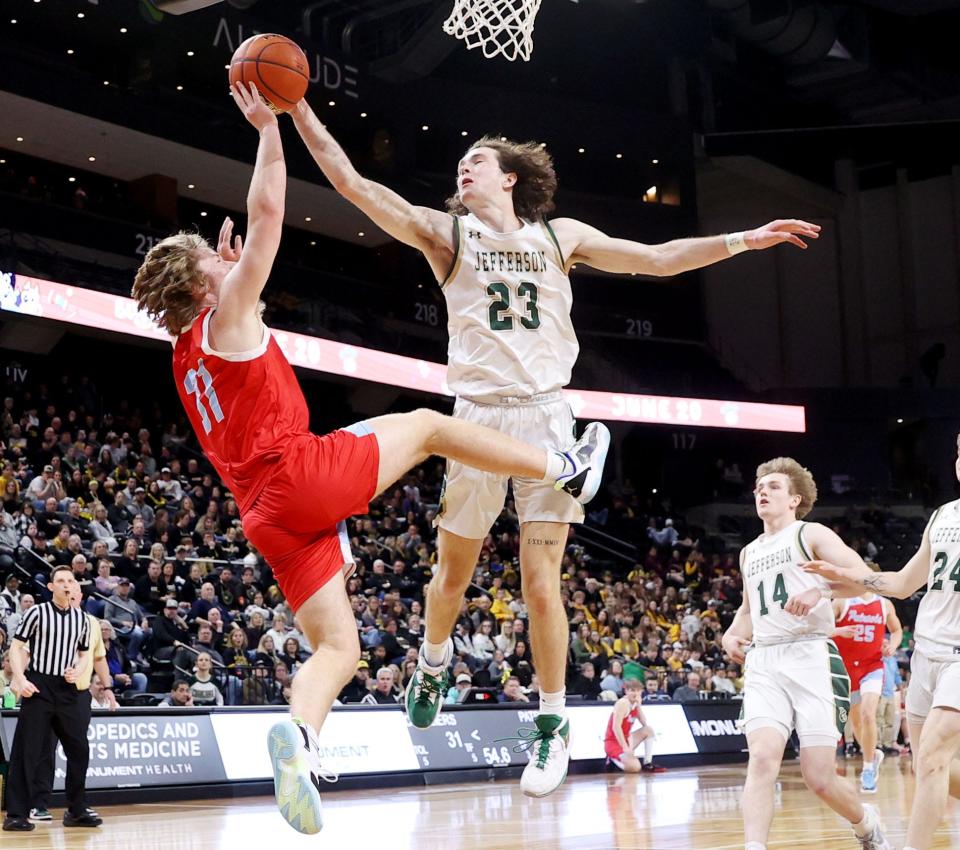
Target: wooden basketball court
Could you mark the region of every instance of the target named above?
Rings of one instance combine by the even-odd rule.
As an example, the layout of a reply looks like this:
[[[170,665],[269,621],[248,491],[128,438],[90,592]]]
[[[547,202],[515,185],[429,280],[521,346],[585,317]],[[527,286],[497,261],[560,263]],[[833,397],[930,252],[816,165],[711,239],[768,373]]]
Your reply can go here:
[[[739,850],[743,845],[738,807],[745,766],[676,769],[656,776],[611,774],[571,777],[557,793],[540,801],[523,797],[517,781],[366,791],[329,792],[325,796],[325,828],[319,836],[303,836],[290,829],[277,813],[272,797],[98,807],[106,822],[99,830],[65,829],[56,820],[29,833],[1,833],[3,850],[69,850],[74,847],[95,850],[232,850],[265,847],[335,848],[388,847],[392,850],[669,850]],[[785,765],[777,797],[777,811],[769,849],[807,847],[822,850],[843,850],[857,846],[847,825],[804,790],[797,761]],[[902,846],[914,789],[907,758],[890,758],[883,764],[878,794],[863,798],[879,806],[893,846]],[[934,845],[938,850],[960,846],[960,807],[954,803]],[[847,775],[853,777],[858,760],[847,763]]]

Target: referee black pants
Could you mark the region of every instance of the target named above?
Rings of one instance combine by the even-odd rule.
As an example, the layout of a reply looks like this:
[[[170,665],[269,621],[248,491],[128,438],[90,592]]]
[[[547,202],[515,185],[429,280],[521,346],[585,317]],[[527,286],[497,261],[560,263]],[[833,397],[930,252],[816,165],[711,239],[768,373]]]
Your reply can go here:
[[[86,811],[85,781],[89,760],[89,745],[87,735],[91,714],[91,699],[88,691],[81,691],[61,677],[29,672],[26,677],[39,689],[34,695],[22,700],[11,752],[6,803],[9,816],[27,817],[31,808],[37,806],[37,796],[45,784],[42,774],[49,769],[50,731],[60,740],[67,762],[65,792],[69,811],[78,817]]]

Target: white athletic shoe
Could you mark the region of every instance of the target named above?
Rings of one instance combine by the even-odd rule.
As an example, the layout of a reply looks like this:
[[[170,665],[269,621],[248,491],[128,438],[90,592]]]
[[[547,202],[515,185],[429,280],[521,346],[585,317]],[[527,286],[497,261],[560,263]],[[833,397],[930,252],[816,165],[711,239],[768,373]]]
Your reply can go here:
[[[295,829],[304,834],[315,834],[322,829],[322,812],[320,796],[320,782],[336,782],[338,777],[320,765],[318,743],[306,725],[291,719],[275,723],[268,734],[268,746],[273,764],[276,800],[284,819]]]
[[[862,850],[893,850],[892,846],[886,837],[883,832],[878,810],[873,806],[864,805],[864,809],[873,816],[875,823],[873,830],[865,836],[856,836],[859,842]]]
[[[519,732],[524,743],[519,745],[528,751],[530,759],[521,776],[521,790],[525,795],[533,797],[543,797],[549,795],[561,785],[566,777],[569,763],[569,720],[555,715],[538,715],[535,719],[536,730],[523,729]]]
[[[588,503],[596,494],[600,485],[604,465],[610,442],[610,434],[606,426],[598,422],[591,422],[586,428],[580,439],[568,450],[562,453],[571,467],[560,476],[555,485],[555,490],[564,490],[582,504]]]

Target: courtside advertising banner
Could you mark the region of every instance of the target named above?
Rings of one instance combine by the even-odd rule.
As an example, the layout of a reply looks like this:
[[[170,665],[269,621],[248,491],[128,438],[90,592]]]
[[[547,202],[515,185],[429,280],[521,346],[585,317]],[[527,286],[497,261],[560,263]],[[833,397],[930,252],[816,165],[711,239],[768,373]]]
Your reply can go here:
[[[613,702],[602,705],[580,706],[572,705],[567,708],[571,726],[571,760],[605,759],[604,741],[608,722],[613,712]],[[698,753],[698,749],[686,720],[682,705],[644,705],[642,709],[647,723],[654,728],[655,735],[654,756]]]
[[[683,705],[687,723],[697,746],[698,751],[702,753],[727,753],[745,751],[747,746],[746,739],[739,724],[739,717],[742,703],[715,702],[705,701],[698,703],[688,703]]]
[[[340,775],[418,771],[419,764],[408,734],[405,714],[400,709],[375,712],[353,711],[333,712],[329,714],[319,737],[320,757],[324,767]],[[290,716],[284,712],[212,714],[213,728],[220,746],[227,779],[239,780],[272,778],[273,774],[266,743],[271,725]]]
[[[222,782],[226,777],[220,755],[221,748],[214,736],[209,715],[192,715],[177,716],[173,708],[169,713],[146,716],[100,715],[92,717],[88,732],[90,759],[86,783],[87,788],[124,788],[157,785],[186,785]],[[54,790],[63,790],[66,765],[62,747],[57,745]],[[12,742],[16,724],[16,714],[4,715],[3,721],[6,740]],[[39,758],[39,754],[33,753],[28,758]]]
[[[563,392],[576,418],[694,427],[707,427],[803,433],[805,429],[805,407],[728,400],[667,397],[569,389]],[[171,339],[138,309],[131,298],[0,271],[0,309],[17,314],[164,341]],[[446,365],[276,329],[270,331],[291,365],[320,372],[443,395],[452,395],[446,381]]]

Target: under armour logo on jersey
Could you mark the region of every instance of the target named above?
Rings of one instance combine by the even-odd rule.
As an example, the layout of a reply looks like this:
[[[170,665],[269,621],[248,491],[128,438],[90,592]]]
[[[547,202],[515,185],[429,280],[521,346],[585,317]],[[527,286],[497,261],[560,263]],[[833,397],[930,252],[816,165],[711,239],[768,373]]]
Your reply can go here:
[[[474,239],[474,238],[478,240],[482,238],[482,234],[478,231],[473,230],[468,228],[467,233],[468,239]]]

